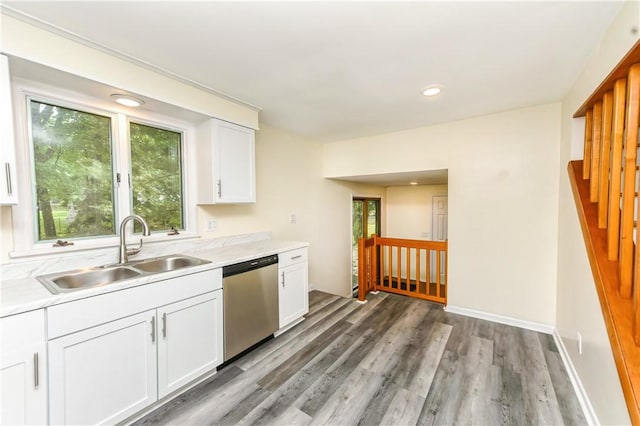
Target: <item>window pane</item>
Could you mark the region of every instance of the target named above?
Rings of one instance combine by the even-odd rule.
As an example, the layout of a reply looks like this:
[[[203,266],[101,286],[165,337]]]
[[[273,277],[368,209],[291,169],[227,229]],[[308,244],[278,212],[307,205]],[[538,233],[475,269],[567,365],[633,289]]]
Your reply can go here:
[[[31,135],[33,148],[35,180],[35,193],[37,204],[38,240],[54,240],[60,238],[70,238],[115,235],[112,172],[111,129],[110,118],[53,105],[37,101],[30,100]]]
[[[132,169],[133,212],[145,218],[152,231],[164,231],[173,228],[184,229],[183,216],[182,158],[182,133],[134,123],[130,123],[131,160]],[[136,221],[136,233],[141,231]]]

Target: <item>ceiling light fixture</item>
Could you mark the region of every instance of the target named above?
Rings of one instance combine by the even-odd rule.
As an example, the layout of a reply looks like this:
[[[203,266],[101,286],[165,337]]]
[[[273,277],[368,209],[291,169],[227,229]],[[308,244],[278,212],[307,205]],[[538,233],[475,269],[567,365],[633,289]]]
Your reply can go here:
[[[411,180],[410,185],[416,185],[419,183],[416,181],[412,181]]]
[[[425,89],[422,92],[424,96],[428,96],[429,97],[437,95],[442,91],[441,87],[435,86],[430,86]]]
[[[129,95],[121,94],[111,94],[111,98],[112,98],[118,103],[125,106],[130,107],[138,107],[144,104],[145,102],[138,98]]]

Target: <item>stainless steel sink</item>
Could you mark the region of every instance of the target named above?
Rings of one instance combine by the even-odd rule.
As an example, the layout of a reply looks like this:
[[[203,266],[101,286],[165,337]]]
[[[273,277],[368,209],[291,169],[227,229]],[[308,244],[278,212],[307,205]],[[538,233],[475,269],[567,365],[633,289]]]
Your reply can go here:
[[[156,273],[170,271],[187,267],[200,265],[210,262],[200,259],[182,255],[171,255],[149,260],[139,261],[133,264],[134,268],[150,273]]]
[[[138,277],[151,275],[210,263],[209,261],[185,255],[170,255],[161,257],[141,260],[123,264],[107,265],[43,275],[36,277],[48,290],[54,294],[107,285]]]

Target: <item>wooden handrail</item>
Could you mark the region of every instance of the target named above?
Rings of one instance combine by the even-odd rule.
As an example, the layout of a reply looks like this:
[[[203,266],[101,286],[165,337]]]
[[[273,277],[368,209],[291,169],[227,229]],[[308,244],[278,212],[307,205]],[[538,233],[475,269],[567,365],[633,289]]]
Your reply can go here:
[[[359,301],[364,301],[368,292],[378,290],[410,296],[446,304],[447,288],[447,273],[448,261],[446,241],[430,241],[380,237],[375,236],[368,239],[359,239],[358,244],[358,282],[359,288],[358,295]]]

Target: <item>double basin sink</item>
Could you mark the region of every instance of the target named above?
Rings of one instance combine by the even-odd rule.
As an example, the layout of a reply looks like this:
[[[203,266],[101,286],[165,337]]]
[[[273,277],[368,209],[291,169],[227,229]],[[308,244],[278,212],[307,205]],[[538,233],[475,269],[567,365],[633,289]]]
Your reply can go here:
[[[48,290],[54,294],[107,285],[129,279],[182,269],[209,263],[210,261],[184,255],[169,255],[165,256],[135,261],[124,264],[115,264],[42,275],[37,278]]]

